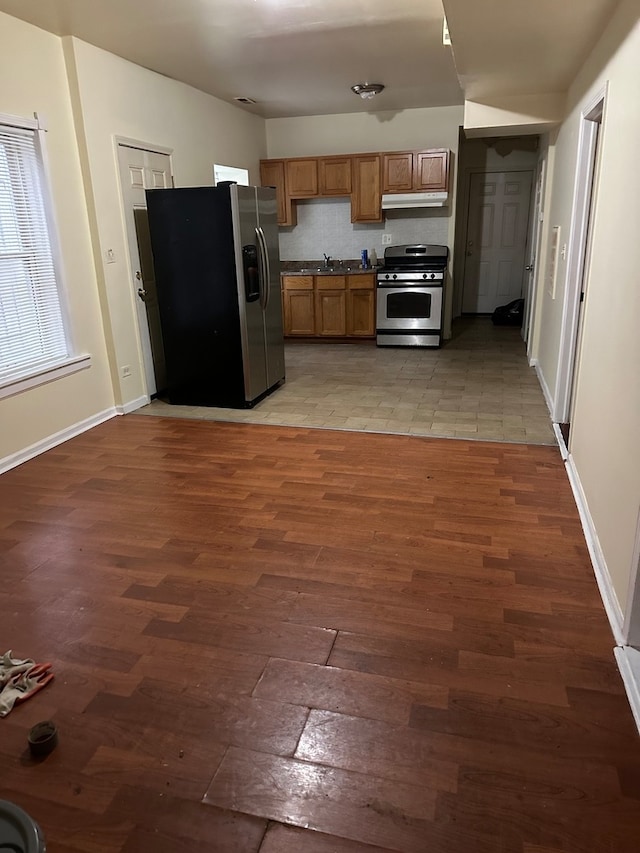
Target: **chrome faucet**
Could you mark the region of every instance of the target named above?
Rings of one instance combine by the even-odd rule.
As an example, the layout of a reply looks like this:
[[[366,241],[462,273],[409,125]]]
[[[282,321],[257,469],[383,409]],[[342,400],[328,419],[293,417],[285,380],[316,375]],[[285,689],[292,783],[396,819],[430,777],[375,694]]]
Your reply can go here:
[[[324,259],[324,267],[325,269],[329,269],[331,265],[331,256],[323,253]]]

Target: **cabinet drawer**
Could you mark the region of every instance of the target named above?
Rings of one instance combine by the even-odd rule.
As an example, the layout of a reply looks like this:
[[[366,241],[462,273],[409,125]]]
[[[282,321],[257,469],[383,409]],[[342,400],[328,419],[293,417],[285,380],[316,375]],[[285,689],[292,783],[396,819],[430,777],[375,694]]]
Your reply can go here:
[[[348,276],[348,290],[373,290],[375,287],[375,273],[367,274],[354,275]]]
[[[288,290],[313,290],[313,276],[283,276],[282,281],[283,289]]]
[[[342,275],[326,275],[322,276],[317,276],[315,279],[316,290],[341,290],[346,289],[346,276]]]

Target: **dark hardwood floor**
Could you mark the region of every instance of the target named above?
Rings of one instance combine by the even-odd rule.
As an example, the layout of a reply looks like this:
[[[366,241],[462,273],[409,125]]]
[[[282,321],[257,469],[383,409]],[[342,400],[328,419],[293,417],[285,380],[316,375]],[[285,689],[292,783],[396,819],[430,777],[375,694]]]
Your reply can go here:
[[[18,803],[41,824],[51,853],[383,853],[636,853],[640,848],[640,743],[612,655],[614,643],[601,604],[570,489],[557,448],[127,416],[113,420],[0,477],[0,650],[53,663],[55,681],[0,722],[0,797]],[[59,748],[38,764],[26,752],[27,730],[43,718],[56,721]]]

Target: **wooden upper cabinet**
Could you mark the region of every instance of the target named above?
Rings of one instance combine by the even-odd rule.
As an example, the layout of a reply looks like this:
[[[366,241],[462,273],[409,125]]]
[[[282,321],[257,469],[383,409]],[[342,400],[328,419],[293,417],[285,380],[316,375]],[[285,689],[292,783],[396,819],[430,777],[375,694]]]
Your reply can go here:
[[[318,162],[317,158],[309,158],[301,159],[286,159],[286,181],[287,193],[290,198],[297,198],[314,197],[318,195]]]
[[[391,152],[383,154],[383,193],[405,193],[425,191],[442,191],[448,188],[449,151],[445,149],[433,149],[415,152]]]
[[[449,153],[448,149],[434,149],[436,150],[418,152],[415,154],[414,169],[414,189],[418,191],[445,191],[448,187]]]
[[[402,193],[440,191],[448,189],[449,151],[445,149],[428,150],[297,158],[261,161],[261,182],[263,186],[276,186],[278,202],[278,224],[291,226],[297,224],[296,200],[306,198],[351,196],[351,222],[382,222],[381,197],[383,193]]]
[[[350,195],[352,183],[351,178],[351,157],[339,156],[331,157],[319,158],[318,163],[319,196],[345,196]]]
[[[392,152],[383,154],[382,161],[382,169],[383,173],[382,184],[382,193],[395,192],[411,192],[413,188],[413,162],[414,156],[413,152]]]
[[[261,186],[275,187],[277,199],[277,220],[279,225],[295,225],[297,222],[296,211],[295,207],[291,204],[290,199],[286,191],[285,170],[285,160],[262,160],[260,164]]]
[[[369,155],[358,155],[352,158],[352,178],[353,182],[351,198],[351,222],[382,222],[381,195],[381,159],[379,154],[371,154]]]

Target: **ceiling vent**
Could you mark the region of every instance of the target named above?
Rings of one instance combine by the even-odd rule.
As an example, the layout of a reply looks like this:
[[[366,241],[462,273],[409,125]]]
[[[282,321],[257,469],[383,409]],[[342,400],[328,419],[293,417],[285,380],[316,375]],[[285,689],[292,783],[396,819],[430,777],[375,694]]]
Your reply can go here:
[[[238,97],[234,97],[235,101],[243,104],[252,105],[256,104],[255,100],[248,97],[240,96]]]

